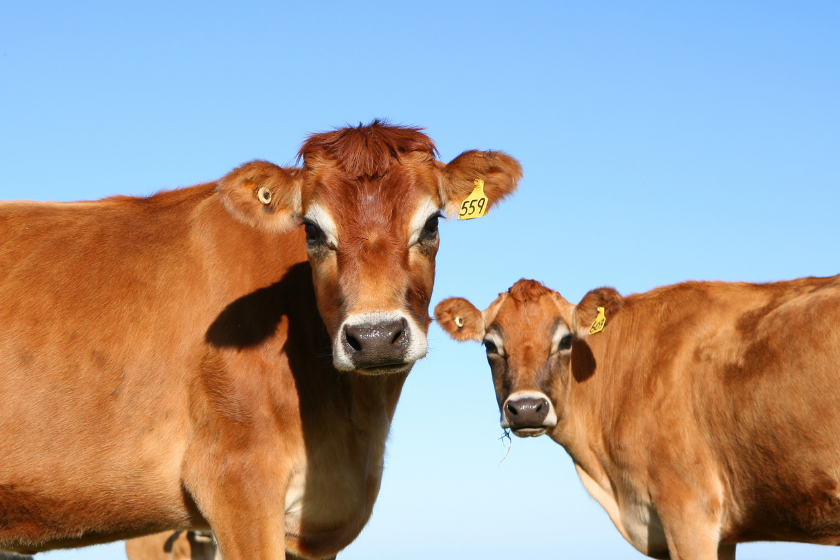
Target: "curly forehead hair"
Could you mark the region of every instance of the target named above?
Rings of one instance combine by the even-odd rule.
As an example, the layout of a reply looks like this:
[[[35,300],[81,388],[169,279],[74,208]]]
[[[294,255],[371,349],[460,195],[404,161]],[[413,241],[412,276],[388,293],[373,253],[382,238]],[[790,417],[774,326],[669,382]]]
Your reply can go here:
[[[399,162],[402,155],[414,152],[426,153],[430,160],[435,158],[437,151],[433,142],[420,128],[396,126],[377,119],[366,125],[310,135],[301,147],[298,157],[307,165],[317,160],[326,159],[338,164],[342,172],[352,179],[382,176],[388,171],[394,161]]]
[[[517,302],[525,302],[538,299],[544,295],[550,294],[552,291],[536,280],[521,279],[512,286],[508,291],[509,296]]]

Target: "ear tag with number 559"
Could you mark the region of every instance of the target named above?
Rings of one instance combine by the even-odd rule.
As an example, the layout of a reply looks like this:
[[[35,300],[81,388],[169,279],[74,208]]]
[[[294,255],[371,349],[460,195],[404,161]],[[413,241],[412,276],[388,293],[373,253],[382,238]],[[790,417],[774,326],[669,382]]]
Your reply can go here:
[[[590,335],[599,333],[604,330],[606,320],[605,315],[605,308],[600,306],[596,308],[598,313],[595,320],[592,324],[589,331]]]
[[[485,216],[488,206],[488,199],[484,192],[484,181],[481,179],[475,179],[474,182],[475,187],[471,194],[463,201],[460,210],[458,219],[470,219],[479,218]]]

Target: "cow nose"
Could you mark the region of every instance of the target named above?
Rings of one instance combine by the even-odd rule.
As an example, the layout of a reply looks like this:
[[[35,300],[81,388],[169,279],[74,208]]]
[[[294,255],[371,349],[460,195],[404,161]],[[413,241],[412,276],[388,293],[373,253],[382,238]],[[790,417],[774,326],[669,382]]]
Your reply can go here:
[[[401,319],[392,321],[377,323],[366,323],[346,326],[344,332],[345,348],[354,366],[358,369],[403,364],[410,339],[410,332],[406,319]]]
[[[504,412],[506,418],[511,429],[515,430],[525,428],[539,428],[544,427],[544,422],[549,412],[550,408],[547,398],[541,397],[523,397],[518,399],[509,399],[505,405]]]

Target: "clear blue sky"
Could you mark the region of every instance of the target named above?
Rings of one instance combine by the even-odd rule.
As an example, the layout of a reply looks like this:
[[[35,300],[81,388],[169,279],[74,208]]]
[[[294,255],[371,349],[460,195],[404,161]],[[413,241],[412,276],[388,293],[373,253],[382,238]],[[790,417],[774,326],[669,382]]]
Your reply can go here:
[[[836,2],[446,2],[296,3],[46,2],[0,3],[0,199],[77,200],[116,194],[143,194],[217,178],[254,157],[289,164],[305,134],[380,117],[425,127],[447,161],[467,148],[504,149],[520,159],[526,172],[519,194],[480,221],[444,223],[433,304],[446,296],[462,294],[482,308],[520,277],[537,278],[575,302],[590,288],[609,284],[625,294],[687,279],[763,281],[840,273],[840,5]],[[586,495],[564,450],[546,438],[514,441],[506,460],[489,372],[480,347],[452,343],[433,324],[428,358],[412,371],[395,418],[383,487],[370,524],[340,560],[561,558],[574,559],[642,559],[621,537],[598,505]],[[837,550],[806,545],[754,544],[739,547],[739,559],[837,558]],[[121,544],[68,553],[50,553],[47,560],[123,558]]]

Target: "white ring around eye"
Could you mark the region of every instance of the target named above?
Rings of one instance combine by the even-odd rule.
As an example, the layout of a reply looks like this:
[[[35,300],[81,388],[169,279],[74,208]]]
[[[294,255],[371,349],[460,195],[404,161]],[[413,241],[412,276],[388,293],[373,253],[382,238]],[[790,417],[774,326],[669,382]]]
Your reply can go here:
[[[271,202],[272,194],[270,190],[266,187],[261,187],[258,191],[257,195],[259,199],[262,204],[267,205]]]

